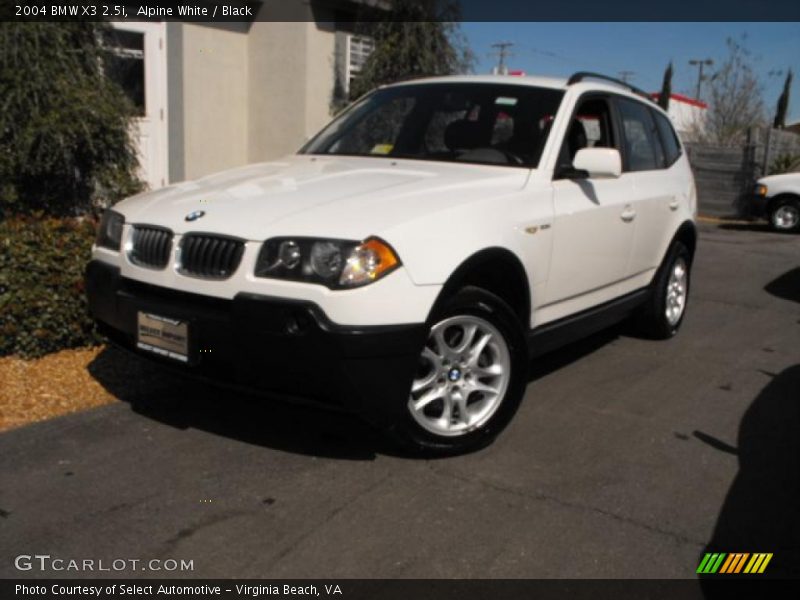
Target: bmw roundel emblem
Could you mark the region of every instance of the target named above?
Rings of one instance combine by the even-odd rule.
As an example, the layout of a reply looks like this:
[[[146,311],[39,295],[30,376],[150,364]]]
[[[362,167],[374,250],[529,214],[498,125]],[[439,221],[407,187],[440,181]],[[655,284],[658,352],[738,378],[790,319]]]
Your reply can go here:
[[[205,215],[205,211],[199,210],[198,211],[194,211],[185,216],[185,221],[190,222],[194,221],[204,216]]]

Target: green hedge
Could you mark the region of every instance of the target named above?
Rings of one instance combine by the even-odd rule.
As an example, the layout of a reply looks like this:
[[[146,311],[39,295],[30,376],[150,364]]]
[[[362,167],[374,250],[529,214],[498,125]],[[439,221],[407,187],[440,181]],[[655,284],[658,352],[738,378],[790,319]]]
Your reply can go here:
[[[83,279],[84,268],[89,259],[96,223],[89,219],[70,219],[23,217],[15,217],[0,221],[0,356],[14,354],[28,358],[67,348],[97,344],[99,339],[87,311]]]

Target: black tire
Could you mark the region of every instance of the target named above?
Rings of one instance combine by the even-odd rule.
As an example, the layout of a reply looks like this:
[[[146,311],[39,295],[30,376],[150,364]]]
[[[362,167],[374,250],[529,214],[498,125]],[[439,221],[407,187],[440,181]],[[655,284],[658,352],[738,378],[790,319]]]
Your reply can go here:
[[[447,301],[441,310],[436,311],[429,322],[430,332],[438,325],[460,317],[475,317],[490,324],[500,335],[508,351],[507,356],[510,363],[510,371],[504,393],[497,395],[500,399],[491,415],[483,422],[457,435],[438,435],[423,427],[413,413],[408,403],[404,408],[400,421],[393,426],[391,433],[403,448],[413,453],[428,456],[443,456],[473,451],[486,446],[505,428],[516,412],[525,391],[528,375],[528,356],[524,327],[508,304],[497,296],[481,288],[469,286],[462,289]],[[479,378],[464,367],[463,381],[454,381],[448,377],[438,379],[444,387],[462,384],[465,391],[470,381],[481,383]],[[431,401],[431,409],[435,411],[437,402],[444,408],[444,399]],[[466,402],[470,402],[476,392],[466,392]],[[477,391],[478,404],[468,406],[480,406],[483,396]],[[425,346],[437,346],[430,336]],[[485,352],[494,353],[487,343]],[[422,368],[425,362],[421,355],[420,362]],[[436,370],[432,365],[428,365],[432,372]],[[409,402],[413,393],[409,390]],[[442,335],[448,332],[443,329]]]
[[[800,200],[795,198],[787,197],[787,198],[778,198],[770,210],[769,218],[771,226],[774,230],[781,232],[796,232],[800,231]]]
[[[680,241],[674,241],[655,275],[647,301],[640,307],[635,316],[634,320],[637,330],[646,337],[654,339],[669,339],[677,333],[684,319],[690,290],[692,257],[686,245]],[[679,261],[685,266],[686,272],[684,305],[679,317],[675,322],[667,318],[668,287],[670,283],[670,277]]]

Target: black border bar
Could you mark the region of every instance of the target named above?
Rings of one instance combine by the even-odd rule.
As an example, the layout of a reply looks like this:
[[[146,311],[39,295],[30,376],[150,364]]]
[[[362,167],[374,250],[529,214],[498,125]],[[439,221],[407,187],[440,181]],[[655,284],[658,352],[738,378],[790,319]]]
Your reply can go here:
[[[467,22],[557,22],[580,21],[616,22],[624,21],[753,22],[775,22],[800,21],[800,2],[793,0],[673,0],[666,2],[647,2],[637,0],[491,0],[410,0],[424,4],[426,8],[418,10],[404,10],[404,20],[455,20]],[[132,20],[141,21],[172,20],[194,22],[270,21],[366,21],[386,18],[381,8],[387,6],[386,0],[86,0],[4,0],[0,9],[0,21]],[[186,10],[190,8],[206,9],[199,12]]]
[[[130,579],[7,579],[0,582],[0,595],[4,600],[31,598],[59,600],[135,598],[178,598],[234,600],[242,599],[295,600],[318,598],[325,600],[626,600],[707,600],[745,597],[777,599],[798,597],[800,580],[767,579],[762,576],[735,575],[719,578],[664,580],[653,579],[643,580],[556,580],[475,580],[441,579],[429,580],[331,579],[299,580],[171,579],[142,580]],[[190,591],[156,594],[160,586]],[[18,586],[38,587],[38,593],[21,593]],[[305,589],[304,594],[286,593],[285,586]],[[121,593],[121,586],[138,588],[139,593]],[[260,586],[268,590],[258,595],[252,591]],[[309,594],[310,586],[318,592]]]

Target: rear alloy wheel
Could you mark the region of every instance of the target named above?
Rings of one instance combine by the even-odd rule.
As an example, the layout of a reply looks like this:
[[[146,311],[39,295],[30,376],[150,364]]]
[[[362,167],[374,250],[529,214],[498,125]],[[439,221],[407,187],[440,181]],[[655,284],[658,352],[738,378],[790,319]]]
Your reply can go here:
[[[673,327],[677,326],[683,316],[688,295],[688,277],[689,269],[688,264],[683,256],[677,256],[673,264],[669,276],[667,284],[665,304],[665,315],[668,323]]]
[[[668,252],[653,281],[649,299],[639,309],[635,319],[639,330],[648,337],[656,339],[666,339],[675,335],[682,324],[687,305],[690,286],[691,256],[685,244],[680,241],[675,241]]]
[[[527,352],[522,328],[513,312],[503,300],[480,288],[469,287],[456,294],[434,321],[419,357],[417,371],[412,382],[406,406],[406,418],[396,432],[406,446],[436,454],[451,454],[476,449],[489,443],[511,419],[521,400],[527,381]]]
[[[800,201],[789,199],[780,201],[772,210],[770,217],[770,221],[773,228],[778,231],[789,232],[800,230]]]

